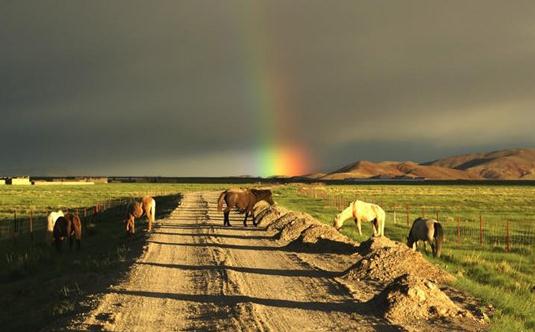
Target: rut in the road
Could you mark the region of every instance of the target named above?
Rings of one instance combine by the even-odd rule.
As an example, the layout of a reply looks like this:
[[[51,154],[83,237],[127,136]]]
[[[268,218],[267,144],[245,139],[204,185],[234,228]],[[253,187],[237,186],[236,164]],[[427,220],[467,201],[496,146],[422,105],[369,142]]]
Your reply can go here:
[[[356,301],[332,278],[334,273],[316,269],[304,261],[299,254],[280,247],[263,229],[238,227],[226,228],[222,226],[222,214],[216,211],[217,193],[191,193],[185,195],[180,205],[167,219],[157,221],[155,230],[148,238],[145,253],[134,265],[126,279],[103,294],[96,308],[82,319],[72,324],[70,328],[117,331],[164,331],[201,329],[212,330],[360,330],[393,329],[385,321],[372,315],[369,307]],[[233,221],[236,226],[243,220],[240,216],[235,216]]]

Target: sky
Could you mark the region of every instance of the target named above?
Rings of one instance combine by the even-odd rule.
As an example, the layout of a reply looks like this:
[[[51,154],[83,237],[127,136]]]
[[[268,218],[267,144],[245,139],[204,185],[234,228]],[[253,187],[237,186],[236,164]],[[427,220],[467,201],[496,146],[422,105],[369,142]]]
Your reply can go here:
[[[341,1],[204,1],[28,1],[0,0],[0,175],[136,175],[177,176],[292,175],[333,170],[357,160],[403,160],[426,161],[459,153],[488,151],[514,147],[534,147],[535,136],[535,1]]]

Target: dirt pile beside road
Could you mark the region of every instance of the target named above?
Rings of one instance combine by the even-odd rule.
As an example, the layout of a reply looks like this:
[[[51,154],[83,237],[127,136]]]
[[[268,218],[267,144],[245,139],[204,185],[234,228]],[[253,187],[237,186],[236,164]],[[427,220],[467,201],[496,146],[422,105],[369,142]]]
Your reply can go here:
[[[308,216],[309,215],[305,213],[291,211],[287,213],[276,219],[267,226],[267,231],[270,232],[278,233],[284,229],[287,225],[296,220],[303,219],[307,218]]]
[[[278,233],[277,238],[281,241],[287,243],[295,240],[300,237],[301,233],[310,227],[314,225],[321,225],[321,223],[308,215],[304,215],[301,217],[293,220],[286,224],[284,228]]]
[[[344,278],[357,281],[364,280],[368,280],[377,281],[383,283],[388,283],[400,276],[406,274],[428,279],[438,283],[446,283],[456,279],[450,274],[429,262],[419,252],[415,252],[404,244],[393,241],[385,237],[375,237],[361,243],[357,251],[364,257],[348,270]]]
[[[271,207],[267,202],[261,201],[254,207],[254,212],[255,218],[258,223],[258,226],[262,227],[266,227],[290,211],[285,208],[276,205]]]
[[[401,326],[408,330],[429,330],[436,329],[442,325],[446,328],[454,330],[458,329],[472,331],[481,330],[484,324],[474,318],[474,316],[467,310],[462,308],[456,304],[434,283],[427,279],[408,274],[405,274],[395,279],[381,292],[372,300],[382,314],[385,319],[391,323]]]
[[[350,254],[356,252],[357,248],[355,242],[338,232],[334,227],[323,224],[314,224],[304,230],[299,237],[286,246],[292,249],[308,252],[327,253],[339,253]]]

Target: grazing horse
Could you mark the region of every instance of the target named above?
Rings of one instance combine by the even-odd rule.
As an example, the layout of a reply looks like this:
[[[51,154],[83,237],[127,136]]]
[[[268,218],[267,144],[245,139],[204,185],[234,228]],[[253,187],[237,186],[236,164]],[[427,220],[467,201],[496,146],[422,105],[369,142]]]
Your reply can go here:
[[[154,199],[150,196],[145,196],[139,201],[135,201],[129,205],[127,209],[126,224],[126,230],[127,234],[132,235],[135,233],[135,219],[143,217],[144,215],[147,216],[148,222],[148,232],[152,231],[152,225],[155,220],[156,208],[156,203]]]
[[[53,239],[53,234],[54,226],[58,218],[64,216],[64,214],[62,210],[57,210],[59,211],[52,211],[47,217],[47,232],[46,237],[48,242],[51,239]]]
[[[272,198],[272,194],[271,190],[263,189],[239,189],[234,188],[223,191],[218,198],[218,211],[223,211],[223,202],[227,203],[224,212],[224,226],[231,226],[229,219],[229,216],[231,209],[235,209],[240,213],[245,213],[245,217],[243,222],[244,226],[247,226],[247,219],[250,214],[253,220],[253,225],[256,226],[254,214],[254,207],[256,203],[263,200],[271,205],[275,204]]]
[[[416,242],[422,240],[430,243],[434,257],[440,257],[442,245],[444,240],[444,234],[443,229],[441,225],[438,221],[433,219],[417,218],[413,223],[408,235],[407,240],[407,245],[416,251]]]
[[[73,240],[76,239],[77,249],[79,250],[81,246],[82,226],[81,221],[78,215],[66,214],[67,215],[58,217],[54,225],[53,230],[53,235],[56,248],[59,253],[61,251],[62,243],[65,238],[69,238],[69,247],[72,249]]]
[[[341,228],[346,220],[353,218],[358,228],[359,235],[362,235],[361,222],[372,222],[373,228],[373,236],[384,236],[385,218],[385,211],[378,205],[357,200],[350,203],[349,206],[336,216],[332,225],[338,230]]]

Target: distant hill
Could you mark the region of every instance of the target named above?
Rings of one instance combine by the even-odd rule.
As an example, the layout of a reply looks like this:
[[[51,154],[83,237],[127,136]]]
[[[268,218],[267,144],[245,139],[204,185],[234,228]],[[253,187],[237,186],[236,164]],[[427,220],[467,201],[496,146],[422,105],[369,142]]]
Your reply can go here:
[[[424,163],[417,163],[410,161],[399,162],[393,161],[374,162],[363,160],[352,163],[335,171],[322,176],[321,179],[326,179],[371,178],[402,179],[412,179],[417,178],[450,180],[463,179],[491,179],[495,180],[506,179],[535,179],[535,149],[513,149],[503,150],[486,153],[473,153],[439,159]]]

